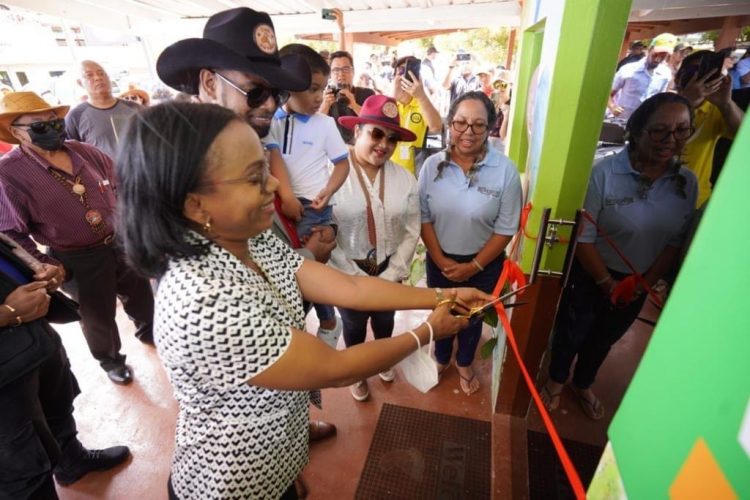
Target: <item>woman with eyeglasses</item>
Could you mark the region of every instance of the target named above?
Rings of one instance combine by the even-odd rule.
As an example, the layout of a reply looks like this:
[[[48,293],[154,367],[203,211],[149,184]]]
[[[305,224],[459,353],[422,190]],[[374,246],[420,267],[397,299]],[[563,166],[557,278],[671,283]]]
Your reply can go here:
[[[421,235],[427,249],[426,266],[428,287],[444,287],[471,286],[490,293],[498,280],[504,260],[504,250],[518,229],[522,200],[521,184],[515,164],[488,143],[489,128],[496,120],[495,106],[482,91],[472,91],[462,95],[452,104],[448,116],[450,142],[447,149],[428,158],[425,162],[419,176],[419,187],[422,225]],[[473,369],[473,362],[482,331],[482,322],[477,320],[457,335],[456,365],[460,379],[460,388],[469,396],[479,389],[479,382]],[[441,374],[449,365],[453,351],[453,338],[436,341],[435,355]]]
[[[415,140],[415,133],[401,127],[396,100],[385,96],[371,96],[364,103],[359,117],[339,117],[340,125],[354,131],[355,144],[351,147],[349,156],[350,166],[348,178],[336,194],[334,202],[334,218],[338,226],[337,246],[331,253],[330,264],[344,273],[355,276],[376,276],[388,281],[399,282],[408,276],[419,235],[419,200],[416,180],[413,175],[389,160],[398,142]],[[339,308],[343,322],[343,334],[347,348],[364,343],[369,319],[375,339],[390,338],[393,331],[395,311],[364,311],[347,308]],[[349,388],[355,400],[364,402],[369,394],[367,379],[361,379]],[[394,372],[390,368],[378,374],[384,382],[394,381]]]
[[[155,342],[180,406],[169,488],[169,498],[297,498],[292,484],[308,460],[310,390],[345,385],[385,371],[429,340],[431,329],[437,339],[452,335],[467,323],[450,313],[448,301],[438,306],[439,293],[432,289],[408,287],[373,277],[347,275],[321,263],[303,258],[271,233],[277,179],[269,175],[260,140],[252,128],[229,109],[209,104],[170,103],[148,108],[130,123],[118,161],[120,230],[127,257],[142,273],[159,278],[155,319]],[[435,308],[428,318],[410,333],[337,351],[306,331],[302,299],[364,311]],[[460,305],[479,305],[490,297],[480,291],[464,288],[445,294]],[[382,152],[371,151],[372,156],[387,158]]]
[[[629,118],[626,128],[628,146],[621,152],[603,159],[593,167],[583,208],[596,220],[596,226],[585,220],[576,251],[576,260],[560,302],[552,344],[548,380],[542,391],[542,398],[549,410],[559,407],[561,391],[568,380],[572,361],[577,357],[571,388],[586,415],[595,420],[604,418],[604,406],[591,389],[598,371],[613,344],[622,337],[636,318],[646,298],[642,285],[626,290],[632,271],[607,241],[613,242],[651,287],[674,266],[692,217],[698,190],[695,175],[682,165],[679,159],[686,142],[693,132],[691,107],[686,99],[673,93],[659,93],[644,101]]]

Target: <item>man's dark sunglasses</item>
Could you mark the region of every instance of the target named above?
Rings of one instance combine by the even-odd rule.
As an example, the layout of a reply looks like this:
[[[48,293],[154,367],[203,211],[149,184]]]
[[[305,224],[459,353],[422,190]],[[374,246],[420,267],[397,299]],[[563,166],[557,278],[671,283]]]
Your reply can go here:
[[[273,98],[277,107],[286,103],[289,97],[289,93],[285,91],[261,86],[256,86],[249,90],[245,91],[236,84],[220,73],[215,71],[213,72],[217,76],[237,91],[246,97],[248,107],[252,109],[260,106],[265,103],[269,96]]]
[[[65,123],[64,119],[58,118],[52,120],[46,121],[39,121],[23,124],[13,124],[14,127],[22,127],[29,128],[33,132],[39,134],[44,134],[50,129],[54,130],[58,132],[62,131],[65,127]]]

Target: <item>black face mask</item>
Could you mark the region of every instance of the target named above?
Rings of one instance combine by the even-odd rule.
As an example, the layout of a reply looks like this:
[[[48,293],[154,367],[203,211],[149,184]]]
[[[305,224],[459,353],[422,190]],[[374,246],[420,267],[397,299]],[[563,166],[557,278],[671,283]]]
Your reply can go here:
[[[35,122],[25,125],[20,126],[27,128],[32,144],[48,151],[56,151],[61,149],[66,138],[65,123],[63,119],[56,119],[54,120],[39,122]]]

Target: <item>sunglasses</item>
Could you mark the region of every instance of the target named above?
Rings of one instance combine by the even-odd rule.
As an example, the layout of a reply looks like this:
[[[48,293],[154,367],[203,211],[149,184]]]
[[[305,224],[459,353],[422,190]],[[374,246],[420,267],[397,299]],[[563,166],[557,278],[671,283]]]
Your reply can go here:
[[[400,141],[400,137],[396,134],[389,135],[381,129],[372,127],[368,132],[374,142],[382,142],[383,138],[387,138],[387,142],[392,145],[396,145]]]
[[[498,80],[493,83],[493,88],[496,90],[503,90],[507,89],[510,85],[510,83]]]
[[[128,101],[136,102],[140,102],[141,100],[142,99],[138,96],[134,95],[129,95],[121,98]]]
[[[50,129],[60,132],[65,129],[65,123],[64,119],[57,118],[52,120],[46,121],[41,121],[33,122],[26,124],[14,124],[11,126],[18,127],[22,127],[30,129],[33,133],[42,134],[46,133]]]
[[[486,132],[488,128],[488,123],[477,122],[472,124],[462,120],[452,120],[451,125],[457,132],[462,133],[471,128],[472,132],[478,135],[482,134]]]
[[[270,96],[273,98],[277,108],[287,102],[289,96],[288,92],[277,89],[270,88],[262,86],[257,86],[247,91],[244,90],[236,84],[218,72],[213,73],[234,89],[246,97],[248,108],[256,108],[264,104]]]

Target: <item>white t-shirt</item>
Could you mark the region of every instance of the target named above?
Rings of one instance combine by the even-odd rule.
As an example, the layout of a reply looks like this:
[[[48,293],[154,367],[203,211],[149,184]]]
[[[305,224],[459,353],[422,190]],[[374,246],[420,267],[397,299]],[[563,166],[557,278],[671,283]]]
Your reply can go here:
[[[292,189],[296,197],[312,200],[326,185],[330,176],[328,164],[348,158],[348,150],[332,118],[324,114],[304,115],[296,113],[287,113],[283,108],[279,108],[273,119],[267,143],[277,145],[281,152],[289,174]]]

